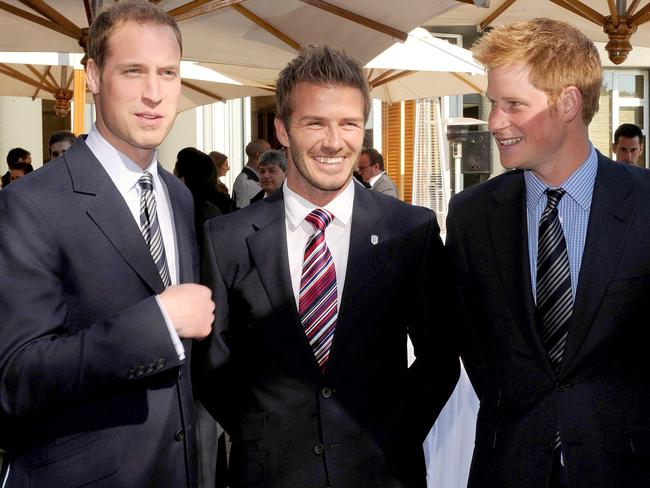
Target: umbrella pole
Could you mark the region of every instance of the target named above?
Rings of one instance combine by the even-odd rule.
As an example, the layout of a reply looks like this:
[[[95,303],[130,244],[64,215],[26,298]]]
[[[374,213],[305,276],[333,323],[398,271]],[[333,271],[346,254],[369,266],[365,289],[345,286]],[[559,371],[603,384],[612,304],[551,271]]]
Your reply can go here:
[[[84,122],[86,98],[86,79],[84,70],[74,69],[74,96],[73,100],[74,104],[73,121],[73,133],[78,136],[83,133],[85,127]]]

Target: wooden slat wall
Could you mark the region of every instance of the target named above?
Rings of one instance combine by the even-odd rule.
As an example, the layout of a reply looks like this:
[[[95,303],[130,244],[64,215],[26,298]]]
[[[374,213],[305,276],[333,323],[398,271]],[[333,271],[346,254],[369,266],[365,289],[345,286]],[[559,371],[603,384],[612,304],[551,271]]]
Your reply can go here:
[[[405,101],[404,129],[404,157],[405,163],[404,174],[401,176],[401,104],[397,102],[392,104],[382,103],[382,154],[384,158],[386,170],[388,174],[398,187],[398,193],[406,202],[411,203],[412,199],[413,168],[415,123],[415,101]]]

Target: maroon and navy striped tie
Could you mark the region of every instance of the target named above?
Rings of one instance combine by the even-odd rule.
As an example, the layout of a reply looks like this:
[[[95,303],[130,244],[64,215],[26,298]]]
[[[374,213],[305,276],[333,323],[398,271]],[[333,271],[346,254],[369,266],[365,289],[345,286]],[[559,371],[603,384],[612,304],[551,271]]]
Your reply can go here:
[[[332,256],[325,242],[325,230],[334,217],[331,213],[323,209],[315,209],[304,219],[314,227],[314,232],[308,240],[304,255],[299,297],[299,314],[301,322],[321,370],[325,370],[329,356],[337,318],[337,284],[335,267]]]

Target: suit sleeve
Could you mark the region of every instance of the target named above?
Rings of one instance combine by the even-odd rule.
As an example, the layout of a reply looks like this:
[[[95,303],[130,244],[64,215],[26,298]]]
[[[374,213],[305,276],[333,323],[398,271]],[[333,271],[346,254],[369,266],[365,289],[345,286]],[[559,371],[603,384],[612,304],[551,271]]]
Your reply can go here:
[[[410,403],[412,411],[408,413],[408,422],[415,435],[423,441],[454,389],[459,377],[459,358],[456,332],[451,317],[453,308],[448,287],[450,272],[445,250],[441,241],[437,222],[432,212],[426,231],[422,263],[415,277],[415,286],[413,290],[415,301],[411,307],[411,317],[408,330],[414,348],[415,360],[409,369],[411,399]]]
[[[480,296],[478,291],[473,289],[472,281],[464,244],[461,235],[458,219],[458,210],[453,198],[450,203],[447,221],[447,239],[446,246],[449,252],[450,261],[454,269],[453,291],[457,310],[456,320],[460,336],[461,352],[463,363],[476,393],[481,399],[481,392],[484,384],[483,375],[487,363],[486,350],[486,342],[479,333],[478,320],[477,316],[481,307],[476,301],[476,297]]]
[[[88,319],[88,323],[71,329],[66,323],[70,297],[75,296],[81,287],[96,287],[96,297],[99,302],[115,283],[102,283],[100,276],[95,283],[75,283],[65,277],[70,268],[82,264],[69,262],[66,252],[59,247],[53,229],[57,222],[51,215],[49,219],[27,195],[17,188],[0,193],[0,407],[6,414],[21,416],[42,413],[61,406],[112,394],[150,376],[179,365],[180,361],[171,341],[160,310],[153,295],[107,317]]]

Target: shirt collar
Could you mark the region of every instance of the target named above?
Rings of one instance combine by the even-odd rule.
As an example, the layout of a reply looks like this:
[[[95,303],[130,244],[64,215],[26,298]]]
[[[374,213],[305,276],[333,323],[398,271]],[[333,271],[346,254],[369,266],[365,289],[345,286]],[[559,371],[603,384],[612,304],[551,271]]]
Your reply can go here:
[[[590,150],[586,160],[581,165],[560,187],[565,190],[566,194],[580,206],[584,211],[590,208],[597,169],[597,152],[590,143]],[[541,181],[533,171],[527,170],[524,173],[526,188],[526,202],[528,211],[532,213],[538,204],[541,197],[548,187],[545,183]]]
[[[113,182],[119,190],[120,194],[124,195],[137,185],[138,181],[143,174],[143,170],[129,158],[111,145],[99,132],[93,124],[86,140],[86,144],[96,157],[104,168]],[[157,177],[157,150],[155,150],[151,162],[146,169],[153,175],[153,184],[155,189]]]
[[[289,188],[286,179],[283,185],[285,213],[288,218],[292,229],[298,228],[311,211],[317,208],[324,208],[333,214],[334,218],[333,223],[346,227],[350,224],[354,199],[354,195],[355,189],[352,181],[349,182],[345,189],[330,202],[323,207],[319,207],[297,194]]]
[[[374,176],[370,179],[369,184],[372,186],[370,187],[374,186],[375,182],[384,174],[385,174],[385,171],[381,171],[380,173]]]

